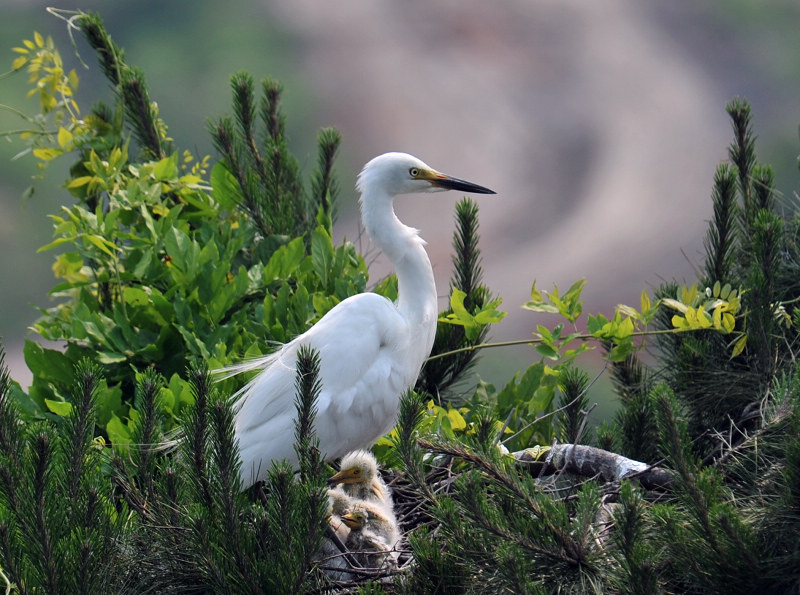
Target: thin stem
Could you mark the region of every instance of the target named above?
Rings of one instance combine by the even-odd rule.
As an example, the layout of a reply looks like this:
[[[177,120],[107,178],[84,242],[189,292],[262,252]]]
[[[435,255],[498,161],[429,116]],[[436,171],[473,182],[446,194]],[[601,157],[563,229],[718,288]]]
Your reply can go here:
[[[501,342],[487,343],[472,345],[434,355],[429,357],[426,362],[466,352],[489,348],[515,346],[528,344],[533,345],[543,343],[541,339],[532,338],[534,339],[514,340]],[[648,331],[637,331],[633,332],[628,336],[639,337],[654,336],[658,335],[675,334],[696,330],[698,329],[679,329],[664,329]],[[591,334],[581,334],[572,337],[572,340],[588,341],[601,339]]]

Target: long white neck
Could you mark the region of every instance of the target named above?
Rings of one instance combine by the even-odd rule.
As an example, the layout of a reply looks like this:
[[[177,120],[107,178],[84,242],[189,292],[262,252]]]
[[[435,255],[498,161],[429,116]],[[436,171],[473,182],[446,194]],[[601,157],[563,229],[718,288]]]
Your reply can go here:
[[[387,257],[395,269],[398,281],[398,292],[397,309],[410,324],[422,326],[426,331],[427,343],[425,353],[426,358],[433,343],[438,315],[437,296],[433,273],[430,261],[424,247],[425,242],[418,234],[417,230],[403,224],[396,216],[393,209],[393,196],[370,189],[370,200],[361,202],[362,219],[367,232],[373,241]]]

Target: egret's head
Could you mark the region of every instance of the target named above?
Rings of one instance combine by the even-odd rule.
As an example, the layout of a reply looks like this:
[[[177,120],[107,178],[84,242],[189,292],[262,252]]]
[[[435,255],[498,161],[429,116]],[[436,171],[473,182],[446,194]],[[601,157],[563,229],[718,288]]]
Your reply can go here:
[[[340,465],[340,471],[331,477],[328,482],[329,487],[340,484],[369,484],[376,478],[378,471],[377,462],[374,456],[371,452],[363,450],[356,450],[345,455],[342,459]]]
[[[384,154],[374,158],[366,164],[358,177],[356,186],[362,197],[370,191],[377,192],[391,196],[408,193],[430,192],[446,190],[460,190],[466,192],[486,194],[495,194],[492,190],[439,172],[415,157],[405,153],[392,152]]]
[[[367,522],[367,514],[362,510],[351,510],[340,518],[349,529],[357,531],[363,529]]]
[[[352,507],[341,519],[351,530],[361,530],[368,526],[372,529],[381,532],[387,532],[397,528],[393,525],[397,522],[390,519],[386,511],[380,504],[363,501],[358,501]]]

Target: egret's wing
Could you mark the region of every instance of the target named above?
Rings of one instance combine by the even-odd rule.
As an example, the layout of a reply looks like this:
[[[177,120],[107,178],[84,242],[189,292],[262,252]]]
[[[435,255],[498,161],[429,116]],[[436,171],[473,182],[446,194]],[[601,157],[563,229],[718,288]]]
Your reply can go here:
[[[236,426],[245,477],[251,472],[255,481],[264,477],[271,460],[287,459],[296,464],[296,455],[293,448],[295,381],[297,351],[302,344],[315,348],[320,354],[322,391],[317,402],[316,432],[323,454],[331,458],[340,456],[352,449],[368,445],[390,430],[394,423],[400,394],[415,380],[420,366],[405,359],[410,339],[406,323],[389,300],[376,294],[366,293],[348,298],[329,311],[318,323],[273,354],[262,358],[263,371],[238,393]]]

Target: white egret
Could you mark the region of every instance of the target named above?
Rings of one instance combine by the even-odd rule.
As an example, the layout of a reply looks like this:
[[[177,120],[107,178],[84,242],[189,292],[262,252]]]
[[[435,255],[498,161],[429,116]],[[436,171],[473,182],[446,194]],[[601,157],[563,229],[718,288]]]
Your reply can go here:
[[[397,194],[453,190],[494,195],[491,190],[438,172],[413,156],[402,153],[388,153],[376,157],[366,164],[357,179],[363,225],[374,243],[384,253],[395,268],[398,282],[398,298],[396,303],[374,293],[361,293],[341,301],[308,330],[273,353],[229,368],[227,376],[254,370],[261,372],[235,395],[235,430],[240,449],[243,485],[248,486],[265,478],[273,460],[286,459],[297,466],[292,437],[296,414],[294,402],[297,351],[301,345],[311,346],[319,352],[321,363],[321,393],[317,402],[316,433],[324,458],[335,459],[354,449],[370,446],[394,427],[401,394],[414,384],[433,343],[438,316],[437,295],[431,265],[418,231],[401,223],[394,213],[393,200]]]

